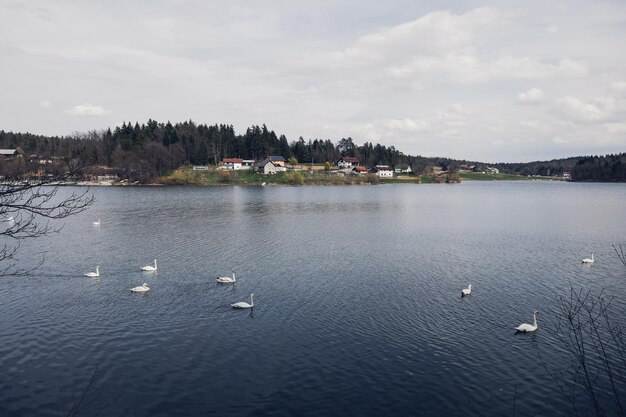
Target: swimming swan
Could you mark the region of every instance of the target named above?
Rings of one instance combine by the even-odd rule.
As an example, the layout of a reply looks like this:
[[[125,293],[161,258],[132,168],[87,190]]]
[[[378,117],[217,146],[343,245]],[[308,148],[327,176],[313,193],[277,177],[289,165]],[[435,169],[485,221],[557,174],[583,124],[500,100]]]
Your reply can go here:
[[[534,309],[533,314],[533,325],[532,325],[525,323],[524,323],[519,326],[515,329],[519,332],[532,332],[538,329],[537,321],[536,316],[540,313]]]
[[[98,220],[93,222],[92,224],[96,226],[100,226],[101,222],[99,218]]]
[[[234,270],[232,273],[232,277],[226,277],[228,276],[221,277],[217,277],[217,279],[216,279],[218,283],[235,283],[236,281],[236,275]]]
[[[246,302],[240,302],[232,304],[231,305],[232,308],[244,309],[247,308],[253,308],[254,306],[253,300],[254,294],[251,294],[250,297],[251,299],[251,303],[249,304]]]
[[[465,296],[469,296],[471,293],[471,283],[470,285],[469,283],[468,288],[463,288],[461,294],[462,292],[462,297]]]
[[[594,253],[596,252],[592,252],[591,257],[592,258],[586,258],[582,260],[582,263],[594,263]]]
[[[157,269],[157,261],[158,260],[154,259],[154,266],[150,265],[142,267],[141,268],[142,271],[156,271]]]
[[[150,290],[150,289],[147,283],[143,283],[143,284],[144,285],[135,287],[130,290],[132,292],[146,292]]]
[[[98,277],[100,276],[99,271],[99,266],[97,266],[95,272],[89,272],[84,274],[85,276],[90,277]]]

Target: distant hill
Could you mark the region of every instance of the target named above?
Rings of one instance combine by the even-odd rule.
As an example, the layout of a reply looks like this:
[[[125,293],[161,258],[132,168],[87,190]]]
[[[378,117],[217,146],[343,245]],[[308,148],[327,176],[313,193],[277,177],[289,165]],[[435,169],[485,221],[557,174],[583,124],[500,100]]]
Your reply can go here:
[[[108,167],[116,171],[119,177],[147,183],[153,178],[164,175],[184,164],[200,165],[217,164],[224,158],[238,158],[259,160],[268,155],[283,155],[286,159],[294,158],[301,163],[335,163],[341,156],[357,157],[365,167],[371,167],[378,164],[390,165],[407,164],[417,173],[427,173],[436,168],[453,171],[470,167],[480,171],[492,166],[504,173],[524,175],[562,176],[564,172],[570,172],[574,181],[626,181],[626,153],[602,156],[584,156],[524,163],[506,163],[488,164],[477,161],[459,160],[441,157],[427,157],[406,155],[394,147],[366,142],[362,145],[355,144],[352,138],[343,138],[336,142],[329,139],[305,140],[301,137],[290,143],[284,135],[279,136],[264,125],[247,127],[245,134],[236,134],[232,125],[221,124],[207,125],[189,121],[173,124],[150,120],[144,124],[126,122],[112,130],[93,131],[62,137],[0,131],[0,148],[7,149],[21,148],[22,155],[39,160],[55,160],[56,169],[60,169],[59,164],[88,167]],[[8,160],[0,164],[0,176],[16,169]]]

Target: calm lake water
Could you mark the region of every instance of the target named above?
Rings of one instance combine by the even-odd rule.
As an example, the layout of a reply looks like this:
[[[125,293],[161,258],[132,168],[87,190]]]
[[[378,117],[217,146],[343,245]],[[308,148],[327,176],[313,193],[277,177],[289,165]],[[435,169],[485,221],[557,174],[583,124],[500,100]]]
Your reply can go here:
[[[27,277],[0,278],[0,416],[66,416],[76,404],[78,416],[400,416],[496,416],[567,415],[573,411],[547,370],[567,366],[563,348],[554,336],[559,296],[568,296],[570,285],[614,295],[613,318],[624,326],[626,319],[626,271],[610,245],[626,243],[626,184],[583,184],[552,182],[467,182],[457,185],[407,185],[320,187],[141,187],[91,189],[98,202],[86,212],[66,220],[61,234],[24,243],[20,251],[21,264],[46,263]],[[532,309],[540,310],[539,329],[535,334],[515,334],[514,328],[522,322],[532,322]],[[254,311],[230,309],[230,304],[248,299],[255,292]],[[218,285],[214,277],[234,271],[238,274],[236,285]],[[131,294],[129,289],[147,281],[152,290],[145,294]],[[596,262],[592,267],[579,263],[594,250]],[[472,283],[472,297],[461,299],[459,290]],[[140,271],[157,257],[157,273]],[[100,265],[100,279],[84,277]]]

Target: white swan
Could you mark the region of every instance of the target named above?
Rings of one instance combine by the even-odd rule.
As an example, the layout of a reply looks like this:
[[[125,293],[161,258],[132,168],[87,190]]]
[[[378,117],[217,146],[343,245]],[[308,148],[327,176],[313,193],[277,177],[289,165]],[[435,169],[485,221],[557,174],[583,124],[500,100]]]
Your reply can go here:
[[[251,299],[251,303],[249,304],[246,302],[240,302],[232,304],[231,305],[232,308],[244,309],[247,308],[253,308],[254,306],[253,300],[254,294],[251,294],[250,297]]]
[[[84,274],[85,276],[90,277],[98,277],[100,276],[99,271],[99,266],[97,266],[95,272],[89,272]]]
[[[594,263],[594,253],[596,252],[592,252],[591,257],[592,258],[586,258],[582,260],[582,263]]]
[[[147,283],[144,283],[140,286],[135,287],[130,290],[132,292],[146,292],[150,290],[150,289]]]
[[[536,316],[540,313],[534,309],[533,314],[533,323],[532,325],[525,323],[524,323],[519,326],[515,329],[519,332],[532,332],[538,329],[537,321]]]
[[[92,223],[92,224],[96,226],[100,226],[101,223],[100,218],[98,220]]]
[[[14,222],[14,218],[13,216],[9,216],[7,217],[6,217],[4,221],[7,222]]]
[[[471,283],[470,285],[469,283],[468,288],[463,288],[461,294],[462,292],[462,297],[465,296],[469,296],[471,293]]]
[[[222,276],[224,277],[217,277],[217,279],[216,279],[218,283],[235,283],[236,281],[236,275],[234,270],[232,273],[232,277]]]
[[[157,269],[157,259],[154,259],[154,266],[150,265],[142,267],[141,268],[142,271],[156,271]]]

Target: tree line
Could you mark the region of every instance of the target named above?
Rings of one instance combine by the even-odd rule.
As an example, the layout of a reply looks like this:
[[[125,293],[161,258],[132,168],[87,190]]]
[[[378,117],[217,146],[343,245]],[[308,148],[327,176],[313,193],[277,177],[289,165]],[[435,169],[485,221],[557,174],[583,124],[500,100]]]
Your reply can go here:
[[[150,120],[144,124],[125,122],[112,130],[92,131],[60,137],[0,131],[0,148],[19,148],[25,157],[35,156],[39,159],[53,158],[75,166],[90,167],[98,166],[115,168],[120,177],[146,182],[156,177],[164,175],[185,164],[198,165],[217,164],[224,158],[238,158],[260,160],[269,155],[282,155],[287,159],[294,157],[301,163],[333,163],[343,156],[358,157],[365,166],[407,164],[419,171],[431,164],[427,158],[407,156],[393,147],[369,143],[357,147],[351,138],[341,139],[337,144],[328,139],[318,139],[305,141],[302,137],[290,143],[284,135],[279,136],[265,125],[248,127],[244,134],[236,134],[232,125],[220,124],[211,125],[194,123],[192,120],[174,124]]]
[[[617,181],[622,182],[626,181],[626,153],[619,153],[600,156],[582,156],[546,161],[537,161],[525,163],[510,163],[494,164],[493,166],[498,168],[504,172],[522,175],[561,176],[565,173],[569,172],[573,181]]]
[[[457,171],[463,166],[475,166],[477,170],[488,164],[473,161],[406,155],[394,147],[368,142],[358,146],[351,137],[343,138],[336,142],[329,139],[305,139],[301,137],[291,142],[283,135],[278,135],[264,124],[248,127],[244,134],[237,134],[231,124],[198,124],[190,120],[180,123],[161,123],[150,119],[147,123],[125,122],[113,129],[95,130],[60,137],[0,131],[0,148],[18,148],[27,157],[35,154],[39,159],[55,158],[55,164],[45,167],[47,171],[89,166],[91,173],[99,167],[111,167],[119,177],[142,182],[148,182],[186,164],[196,165],[217,164],[224,158],[238,158],[260,160],[269,155],[281,155],[287,159],[294,157],[302,164],[335,163],[340,157],[357,157],[364,166],[405,164],[410,166],[413,172],[420,174],[431,172],[433,167],[440,167],[445,171]],[[625,181],[626,154],[580,157],[523,163],[501,163],[489,165],[499,168],[501,172],[523,175],[561,176],[565,172],[571,172],[573,180]],[[6,161],[0,167],[0,176],[16,171],[15,162]],[[23,170],[34,169],[24,165]]]

